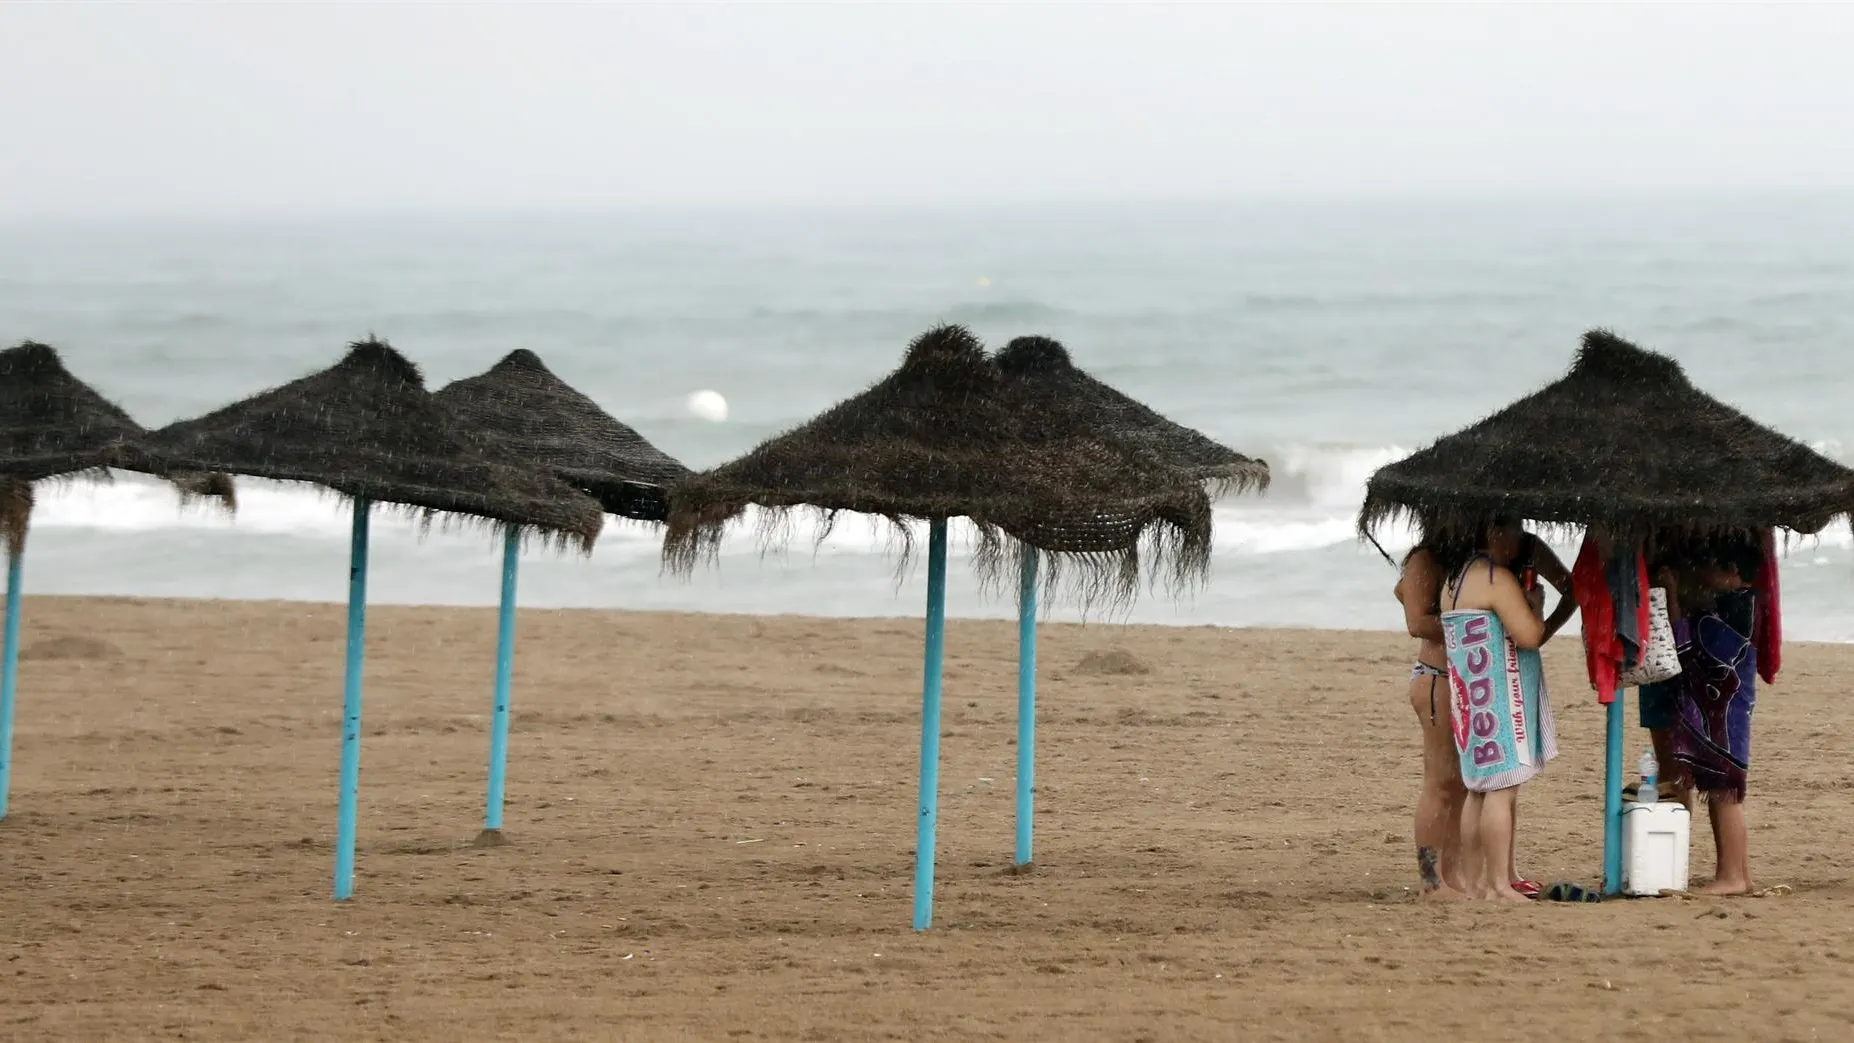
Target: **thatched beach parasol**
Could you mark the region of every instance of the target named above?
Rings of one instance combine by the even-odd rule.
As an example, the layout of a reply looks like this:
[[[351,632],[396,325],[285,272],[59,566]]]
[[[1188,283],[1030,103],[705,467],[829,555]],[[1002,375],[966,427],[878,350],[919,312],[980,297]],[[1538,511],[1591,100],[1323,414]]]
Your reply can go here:
[[[925,520],[930,530],[919,821],[913,926],[925,930],[931,922],[947,520],[964,516],[979,530],[981,572],[1001,568],[1004,539],[1013,539],[1079,571],[1082,602],[1123,601],[1136,592],[1143,549],[1154,572],[1186,583],[1207,573],[1211,541],[1210,503],[1200,483],[1140,450],[1105,437],[1074,410],[1059,409],[1013,387],[966,329],[943,325],[913,341],[899,368],[867,390],[733,461],[674,487],[664,552],[670,568],[685,571],[718,546],[724,526],[755,504],[775,519],[794,509],[816,509],[830,519],[844,511],[884,516],[905,532],[908,521]]]
[[[557,479],[485,452],[461,430],[458,420],[426,391],[419,368],[384,342],[356,342],[337,365],[194,419],[172,424],[141,439],[124,457],[124,465],[155,472],[210,469],[321,486],[353,501],[353,518],[340,806],[334,896],[341,900],[351,896],[356,818],[368,519],[374,502],[406,507],[429,520],[440,515],[485,520],[507,530],[591,548],[604,518],[596,501]]]
[[[1564,527],[1588,527],[1634,545],[1658,529],[1701,533],[1784,528],[1810,534],[1854,509],[1854,472],[1697,389],[1674,359],[1638,347],[1604,330],[1587,332],[1568,375],[1540,390],[1372,475],[1357,523],[1368,539],[1379,525],[1403,515],[1434,533],[1471,534],[1499,515]],[[1622,700],[1619,693],[1602,692],[1608,711],[1605,814],[1605,892],[1618,893],[1621,878]]]
[[[104,468],[112,445],[141,435],[144,431],[127,413],[67,370],[54,347],[27,340],[0,353],[0,472],[10,479],[26,482]]]
[[[425,389],[422,375],[414,364],[382,341],[355,342],[337,365],[193,419],[177,422],[150,434],[124,455],[125,466],[163,474],[176,470],[218,470],[261,478],[318,485],[359,503],[399,505],[432,519],[441,516],[485,520],[545,539],[569,541],[589,550],[602,526],[602,511],[587,497],[546,475],[527,473],[518,461],[491,457]]]
[[[667,507],[662,489],[691,474],[689,469],[660,450],[547,369],[533,352],[518,348],[483,374],[453,382],[437,392],[435,397],[461,419],[467,435],[504,456],[547,469],[599,499],[607,513],[648,521],[662,521]]]
[[[467,436],[486,450],[520,462],[536,473],[550,473],[597,498],[606,512],[643,521],[661,521],[667,510],[666,486],[692,473],[688,470],[552,373],[531,350],[517,349],[481,375],[455,381],[435,393],[435,400],[457,417]],[[499,620],[488,789],[482,842],[494,843],[501,834],[513,647],[514,609],[520,543],[512,531],[505,544]]]
[[[1854,507],[1854,472],[1694,387],[1676,360],[1638,347],[1604,330],[1588,332],[1568,375],[1480,421],[1374,473],[1358,522],[1364,534],[1396,516],[1426,514],[1444,528],[1470,529],[1492,515],[1505,514],[1547,524],[1600,527],[1621,534],[1640,534],[1657,529],[1786,529],[1811,534]]]
[[[726,526],[756,505],[775,519],[792,510],[816,509],[829,520],[844,511],[883,516],[905,534],[908,522],[968,518],[980,532],[982,567],[1001,568],[1004,536],[1030,545],[1085,577],[1078,591],[1083,604],[1124,602],[1136,593],[1143,559],[1152,573],[1186,583],[1207,574],[1210,548],[1210,503],[1194,480],[1135,448],[1103,436],[1072,411],[1052,412],[1005,380],[964,327],[943,325],[915,339],[898,369],[865,391],[731,462],[683,481],[674,488],[665,547],[667,565],[683,573],[717,549]]]
[[[1200,432],[1177,423],[1075,366],[1067,349],[1056,340],[1042,336],[1016,337],[992,357],[1014,391],[1036,402],[1031,417],[1071,417],[1078,412],[1102,435],[1140,450],[1205,484],[1212,499],[1267,486],[1270,474],[1265,461],[1248,457],[1220,444]],[[1034,809],[1035,635],[1038,555],[1034,549],[1019,546],[1019,671],[1015,864],[1027,867],[1032,861]]]
[[[4,818],[8,804],[24,547],[34,500],[33,483],[88,473],[104,474],[120,446],[145,432],[126,412],[69,372],[53,347],[30,340],[0,352],[0,545],[8,561],[3,647],[0,651],[0,818]],[[199,497],[216,497],[229,508],[236,502],[231,482],[223,475],[183,473],[172,476],[183,500]]]

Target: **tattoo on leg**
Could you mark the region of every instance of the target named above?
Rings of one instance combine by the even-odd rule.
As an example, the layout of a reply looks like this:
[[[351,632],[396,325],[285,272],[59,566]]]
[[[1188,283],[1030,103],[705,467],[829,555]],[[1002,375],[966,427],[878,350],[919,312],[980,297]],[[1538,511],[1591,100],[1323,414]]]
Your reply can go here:
[[[1438,853],[1435,848],[1424,846],[1417,846],[1417,856],[1424,890],[1433,890],[1439,888],[1442,883],[1438,870]]]

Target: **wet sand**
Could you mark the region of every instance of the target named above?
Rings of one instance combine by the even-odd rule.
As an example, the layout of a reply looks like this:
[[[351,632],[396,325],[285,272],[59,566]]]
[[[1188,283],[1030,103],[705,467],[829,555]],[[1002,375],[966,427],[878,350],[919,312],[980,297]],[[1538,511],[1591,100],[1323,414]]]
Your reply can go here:
[[[949,627],[936,929],[909,931],[918,733],[920,622],[527,611],[520,618],[505,847],[473,848],[481,821],[494,630],[493,610],[371,608],[357,897],[330,902],[344,609],[331,605],[28,598],[10,816],[0,823],[0,1039],[529,1040],[1439,1040],[1800,1040],[1846,1038],[1854,1007],[1854,769],[1848,757],[1854,647],[1790,645],[1782,682],[1761,692],[1749,809],[1754,872],[1787,897],[1440,907],[1410,898],[1418,736],[1405,685],[1411,642],[1388,634],[1096,626],[1043,628],[1036,869],[1011,873],[1015,634],[1009,623],[957,622]],[[1521,868],[1536,878],[1596,883],[1600,867],[1601,719],[1570,638],[1548,654],[1564,754],[1521,798]],[[1694,827],[1695,884],[1711,874],[1710,834]],[[1630,765],[1645,742],[1630,712]]]

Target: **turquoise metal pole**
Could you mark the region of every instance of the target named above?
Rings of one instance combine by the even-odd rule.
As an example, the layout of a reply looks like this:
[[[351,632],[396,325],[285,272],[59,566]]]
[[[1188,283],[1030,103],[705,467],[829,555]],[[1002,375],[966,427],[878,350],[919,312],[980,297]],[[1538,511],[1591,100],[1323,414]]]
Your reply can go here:
[[[341,760],[338,828],[333,898],[344,901],[352,896],[357,825],[357,801],[362,701],[366,584],[368,557],[370,501],[357,497],[353,503],[353,511]]]
[[[1606,758],[1604,805],[1604,872],[1603,891],[1607,896],[1621,893],[1622,860],[1622,820],[1624,692],[1619,688],[1607,709]]]
[[[913,928],[919,932],[931,927],[937,816],[937,791],[941,712],[941,690],[944,635],[947,537],[946,520],[931,521],[927,609],[925,635],[921,746],[916,866],[914,885]]]
[[[0,820],[7,814],[12,758],[12,745],[21,605],[22,571],[23,550],[16,549],[8,555],[7,584],[5,599],[4,645],[0,660]]]
[[[520,553],[518,530],[511,525],[506,535],[499,611],[493,711],[485,821],[485,831],[499,832],[502,827],[508,735],[517,581]]]
[[[1032,862],[1034,812],[1036,639],[1038,550],[1024,546],[1020,587],[1018,706],[1015,865],[1024,866]]]

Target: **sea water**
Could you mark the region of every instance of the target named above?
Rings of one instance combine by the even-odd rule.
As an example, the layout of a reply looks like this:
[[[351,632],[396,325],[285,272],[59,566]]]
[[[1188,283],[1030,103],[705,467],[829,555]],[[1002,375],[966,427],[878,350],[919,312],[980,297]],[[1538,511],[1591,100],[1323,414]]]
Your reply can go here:
[[[877,380],[895,366],[908,340],[936,321],[964,322],[993,347],[1024,333],[1060,338],[1081,366],[1173,418],[1272,464],[1271,490],[1218,503],[1212,581],[1185,599],[1148,595],[1117,619],[1176,624],[1401,629],[1393,567],[1354,534],[1365,479],[1377,468],[1563,374],[1584,330],[1599,325],[1680,359],[1699,386],[1840,460],[1854,443],[1854,197],[1796,196],[928,209],[177,218],[0,223],[0,342],[34,338],[57,346],[73,370],[153,428],[332,364],[350,339],[379,334],[420,363],[431,387],[478,372],[521,346],[667,452],[698,469],[720,463]],[[315,490],[244,479],[237,518],[178,505],[167,487],[128,475],[43,488],[30,539],[26,579],[33,593],[341,600],[346,584],[346,508]],[[843,523],[819,544],[801,524],[783,555],[763,556],[750,524],[690,580],[662,575],[657,531],[612,520],[591,557],[535,551],[523,561],[523,605],[908,616],[921,612],[924,554],[898,575],[893,536],[877,524]],[[370,595],[376,603],[494,604],[501,544],[479,528],[429,532],[385,514],[376,524]],[[1793,546],[1784,563],[1786,633],[1795,638],[1854,640],[1850,537],[1843,527]],[[957,526],[948,605],[953,616],[1009,616],[1014,604],[979,591]],[[731,407],[725,424],[691,416],[686,399],[696,389],[719,390]],[[1395,555],[1409,538],[1393,529],[1384,544]]]

